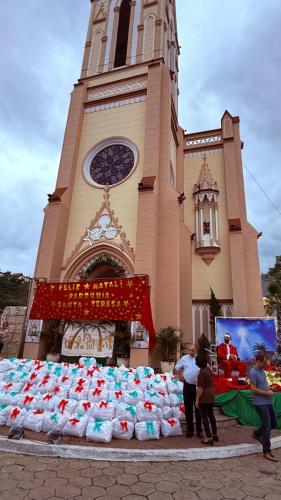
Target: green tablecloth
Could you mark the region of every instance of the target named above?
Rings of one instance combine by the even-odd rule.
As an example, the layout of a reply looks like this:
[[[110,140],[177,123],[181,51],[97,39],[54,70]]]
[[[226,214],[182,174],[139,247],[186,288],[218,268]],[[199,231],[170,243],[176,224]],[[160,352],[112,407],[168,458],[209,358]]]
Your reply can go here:
[[[215,404],[221,407],[222,411],[229,416],[236,417],[240,424],[257,427],[260,425],[260,419],[252,403],[252,392],[249,390],[231,390],[221,394],[217,394],[215,398]],[[277,428],[281,430],[281,393],[276,393],[273,397],[273,403],[277,416]]]

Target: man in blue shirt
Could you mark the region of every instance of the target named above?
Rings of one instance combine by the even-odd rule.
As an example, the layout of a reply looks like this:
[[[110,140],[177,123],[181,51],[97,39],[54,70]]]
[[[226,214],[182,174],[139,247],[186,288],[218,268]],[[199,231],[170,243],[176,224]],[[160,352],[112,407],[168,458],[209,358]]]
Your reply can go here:
[[[270,433],[277,425],[276,415],[273,406],[272,401],[273,391],[270,391],[264,370],[267,367],[269,362],[263,353],[258,353],[255,359],[256,361],[254,366],[249,373],[252,393],[253,391],[253,403],[261,420],[261,427],[256,430],[251,436],[263,444],[263,457],[274,462],[278,461],[274,456],[271,451]]]
[[[183,391],[186,419],[187,430],[186,437],[191,438],[194,432],[193,423],[193,408],[195,408],[196,425],[196,429],[198,438],[202,439],[203,436],[202,431],[202,425],[201,418],[199,410],[195,407],[196,395],[196,387],[197,377],[200,369],[196,364],[196,349],[195,345],[191,344],[187,349],[188,354],[183,356],[178,362],[174,368],[179,371],[180,380],[182,380],[184,384]]]

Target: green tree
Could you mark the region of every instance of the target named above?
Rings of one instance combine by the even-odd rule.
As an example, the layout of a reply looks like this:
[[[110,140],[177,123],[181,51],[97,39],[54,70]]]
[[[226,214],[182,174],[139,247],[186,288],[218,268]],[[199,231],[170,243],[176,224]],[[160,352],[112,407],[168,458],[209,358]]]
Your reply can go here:
[[[211,294],[211,298],[209,303],[210,313],[211,336],[212,343],[214,344],[215,342],[215,318],[223,315],[222,312],[221,306],[217,298],[216,297],[214,292],[212,288],[210,286]]]
[[[266,307],[268,314],[276,316],[277,320],[277,341],[276,350],[275,354],[272,359],[275,364],[279,367],[281,367],[281,256],[276,256],[276,260],[274,266],[268,270],[267,276],[269,279],[270,283],[268,286],[267,302]]]
[[[29,288],[31,279],[25,277],[21,274],[14,274],[10,272],[2,272],[0,275],[0,312],[2,312],[6,306],[26,306],[28,301]]]

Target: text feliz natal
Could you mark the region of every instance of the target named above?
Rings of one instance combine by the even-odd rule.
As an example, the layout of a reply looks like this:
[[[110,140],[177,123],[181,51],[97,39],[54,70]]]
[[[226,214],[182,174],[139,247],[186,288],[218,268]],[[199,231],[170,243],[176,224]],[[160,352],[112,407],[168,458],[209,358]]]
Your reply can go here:
[[[36,291],[31,310],[30,319],[54,319],[77,320],[87,321],[100,319],[103,320],[113,320],[140,321],[143,326],[148,330],[150,337],[155,338],[155,333],[152,320],[149,289],[148,282],[148,275],[110,280],[107,279],[84,282],[62,282],[58,283],[50,282],[38,282],[36,286]]]

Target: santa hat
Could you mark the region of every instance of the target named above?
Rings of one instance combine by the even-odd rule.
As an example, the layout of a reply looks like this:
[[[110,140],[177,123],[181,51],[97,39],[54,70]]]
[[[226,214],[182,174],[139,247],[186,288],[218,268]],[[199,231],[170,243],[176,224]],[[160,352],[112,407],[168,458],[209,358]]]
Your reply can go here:
[[[224,334],[224,338],[228,338],[231,339],[231,335],[227,332]]]

